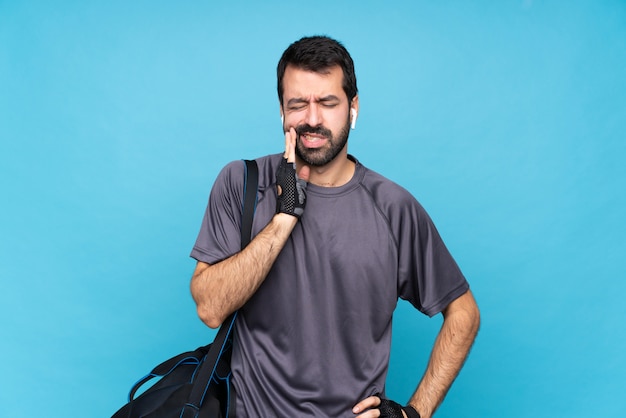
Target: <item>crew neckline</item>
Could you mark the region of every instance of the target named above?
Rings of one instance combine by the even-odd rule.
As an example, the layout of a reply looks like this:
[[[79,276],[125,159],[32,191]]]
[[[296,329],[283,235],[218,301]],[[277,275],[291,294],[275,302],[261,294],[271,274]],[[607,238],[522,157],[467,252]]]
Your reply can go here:
[[[348,182],[340,186],[332,187],[324,186],[320,186],[310,183],[307,186],[307,193],[309,193],[321,196],[337,196],[351,191],[359,185],[363,177],[365,171],[364,168],[354,156],[348,154],[348,158],[355,163],[355,167],[354,174]]]

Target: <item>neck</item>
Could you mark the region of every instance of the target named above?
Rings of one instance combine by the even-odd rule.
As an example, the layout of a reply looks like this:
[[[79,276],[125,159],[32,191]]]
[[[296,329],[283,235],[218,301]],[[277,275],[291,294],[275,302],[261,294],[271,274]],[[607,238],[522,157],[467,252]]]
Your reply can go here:
[[[355,162],[348,158],[346,147],[343,149],[332,162],[320,167],[310,167],[310,172],[309,183],[323,187],[339,187],[349,182],[353,176],[355,171]],[[296,162],[299,165],[304,163],[300,160]]]

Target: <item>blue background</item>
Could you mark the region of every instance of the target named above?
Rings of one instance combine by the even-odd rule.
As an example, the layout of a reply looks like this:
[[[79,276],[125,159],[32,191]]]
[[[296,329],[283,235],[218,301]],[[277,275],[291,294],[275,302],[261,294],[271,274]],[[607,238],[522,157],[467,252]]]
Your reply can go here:
[[[426,207],[469,280],[482,311],[483,325],[473,352],[437,417],[626,417],[623,392],[626,375],[625,239],[626,3],[622,1],[497,1],[383,2],[121,1],[0,1],[0,300],[2,372],[0,416],[107,417],[123,404],[130,385],[164,358],[209,342],[214,333],[198,321],[187,285],[195,263],[188,258],[214,177],[226,162],[281,151],[282,146],[274,67],[287,44],[307,34],[328,34],[344,42],[356,61],[361,108],[357,129],[350,137],[350,151],[365,164],[407,187]],[[389,396],[404,403],[419,380],[441,319],[428,319],[403,302],[397,310],[388,390]]]

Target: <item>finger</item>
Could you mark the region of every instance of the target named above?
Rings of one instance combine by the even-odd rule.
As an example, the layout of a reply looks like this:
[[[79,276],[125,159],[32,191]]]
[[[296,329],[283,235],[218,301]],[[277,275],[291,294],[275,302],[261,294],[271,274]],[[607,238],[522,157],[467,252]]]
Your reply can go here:
[[[380,398],[376,396],[371,396],[361,401],[356,405],[353,408],[353,413],[357,414],[370,408],[372,408],[376,407],[380,405]]]
[[[361,414],[356,416],[355,418],[377,418],[381,416],[380,413],[381,412],[377,409],[371,409]]]
[[[296,137],[296,133],[294,128],[292,126],[286,134],[286,145],[285,158],[287,158],[288,162],[295,162],[295,153]]]
[[[289,152],[291,140],[291,136],[290,131],[286,131],[285,134],[285,150],[283,156],[286,159],[290,158],[289,157]]]

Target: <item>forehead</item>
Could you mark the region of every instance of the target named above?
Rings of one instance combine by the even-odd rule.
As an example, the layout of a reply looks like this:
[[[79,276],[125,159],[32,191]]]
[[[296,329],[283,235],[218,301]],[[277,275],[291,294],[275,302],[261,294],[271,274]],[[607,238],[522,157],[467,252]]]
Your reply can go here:
[[[292,98],[299,97],[299,98],[312,97],[318,98],[333,95],[342,99],[347,98],[343,89],[343,73],[340,66],[333,66],[323,73],[314,72],[291,66],[287,66],[283,78],[283,99],[287,101]]]

